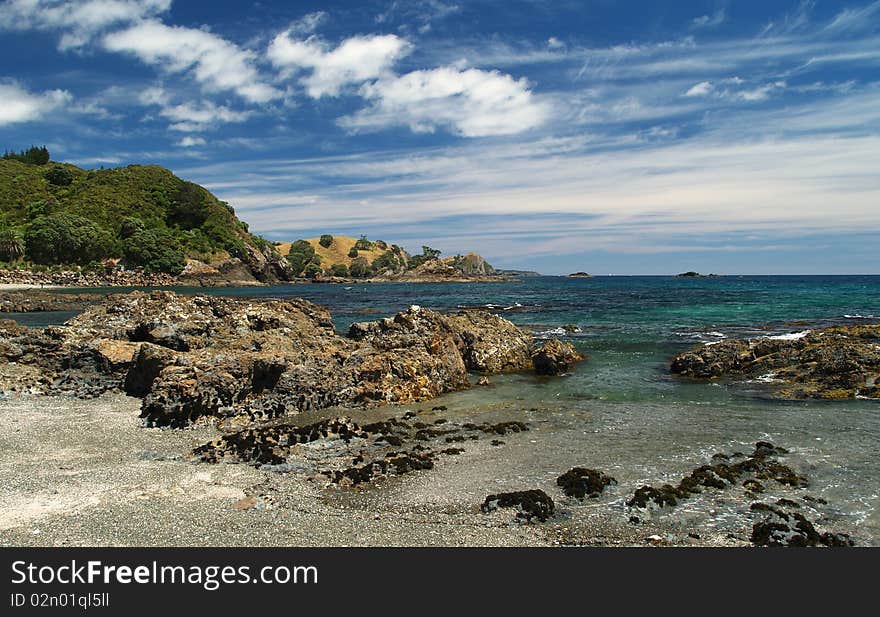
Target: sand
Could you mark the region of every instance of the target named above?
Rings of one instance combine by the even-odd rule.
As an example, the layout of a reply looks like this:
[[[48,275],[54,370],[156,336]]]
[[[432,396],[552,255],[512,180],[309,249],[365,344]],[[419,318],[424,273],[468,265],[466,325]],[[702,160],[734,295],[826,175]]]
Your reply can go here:
[[[137,418],[140,400],[115,394],[89,401],[60,397],[17,396],[0,400],[0,501],[0,546],[551,546],[563,544],[612,545],[646,545],[650,535],[661,534],[664,544],[736,545],[744,542],[722,537],[694,539],[668,536],[665,530],[647,525],[630,526],[620,514],[609,518],[604,508],[575,507],[543,524],[527,525],[516,522],[511,511],[483,515],[478,508],[485,495],[498,488],[489,478],[504,466],[504,450],[483,444],[470,447],[464,455],[442,459],[435,469],[387,479],[363,490],[331,488],[298,475],[265,472],[243,464],[212,465],[187,461],[188,451],[218,435],[211,425],[182,430],[142,428]],[[506,437],[512,449],[517,439]]]

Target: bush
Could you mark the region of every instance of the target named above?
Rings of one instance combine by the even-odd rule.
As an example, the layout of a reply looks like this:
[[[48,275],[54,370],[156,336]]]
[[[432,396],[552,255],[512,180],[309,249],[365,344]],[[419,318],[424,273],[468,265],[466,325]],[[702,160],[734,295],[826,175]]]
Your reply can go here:
[[[349,271],[348,267],[344,264],[332,264],[330,271],[331,275],[337,277],[349,277]]]
[[[139,231],[143,231],[146,227],[144,223],[141,219],[134,217],[124,217],[120,223],[118,234],[119,237],[124,240],[132,236]]]
[[[170,205],[167,216],[168,225],[177,225],[182,229],[186,230],[202,226],[207,220],[209,213],[207,202],[207,191],[201,187],[191,182],[183,182],[179,190]]]
[[[364,257],[358,257],[352,261],[349,271],[351,276],[357,278],[365,278],[370,276],[374,273],[372,268]]]
[[[314,263],[309,263],[306,267],[304,271],[304,275],[308,278],[314,278],[319,275],[323,272],[321,268],[318,264]]]
[[[389,250],[384,253],[375,259],[372,264],[373,269],[377,272],[382,272],[387,270],[396,271],[399,269],[402,263],[395,254],[394,252]]]
[[[84,217],[67,213],[57,214],[37,217],[28,228],[25,234],[25,247],[28,258],[35,263],[48,264],[84,264],[112,256],[116,249],[114,240],[110,233]]]
[[[355,242],[354,248],[361,250],[365,250],[368,251],[373,249],[373,243],[369,241],[365,235],[361,235],[360,239]]]
[[[124,242],[123,248],[126,265],[141,267],[148,273],[161,272],[176,275],[182,271],[185,265],[185,256],[177,240],[170,232],[162,230],[138,230]]]
[[[348,257],[353,259],[358,257],[359,253],[357,248],[356,247],[352,247],[348,253]]]
[[[315,253],[314,247],[307,240],[298,240],[291,245],[290,251],[286,257],[291,266],[295,275],[303,274],[308,265],[316,261],[320,264],[320,260]]]
[[[45,172],[44,177],[49,183],[58,186],[68,186],[73,182],[74,176],[72,172],[64,166],[55,164]]]
[[[333,235],[325,234],[320,237],[319,243],[323,248],[328,248],[332,245],[333,239]]]

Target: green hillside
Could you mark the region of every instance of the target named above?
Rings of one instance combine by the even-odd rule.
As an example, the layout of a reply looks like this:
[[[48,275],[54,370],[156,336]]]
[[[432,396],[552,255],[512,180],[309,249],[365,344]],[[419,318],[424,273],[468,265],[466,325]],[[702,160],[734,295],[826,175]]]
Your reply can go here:
[[[259,280],[287,279],[286,264],[271,244],[248,232],[246,223],[238,220],[229,204],[222,202],[201,186],[182,180],[166,169],[155,165],[137,165],[103,170],[87,170],[61,163],[30,164],[9,156],[0,159],[0,261],[31,265],[87,265],[109,259],[120,260],[125,267],[179,274],[188,258],[215,264],[231,257],[241,259]]]

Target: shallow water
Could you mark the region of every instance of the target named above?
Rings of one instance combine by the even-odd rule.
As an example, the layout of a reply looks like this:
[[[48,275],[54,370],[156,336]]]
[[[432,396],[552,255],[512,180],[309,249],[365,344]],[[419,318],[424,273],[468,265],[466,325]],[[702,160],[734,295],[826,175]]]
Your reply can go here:
[[[832,529],[852,533],[860,544],[880,544],[880,401],[784,402],[763,398],[759,383],[752,390],[676,380],[667,373],[670,356],[693,345],[737,337],[789,334],[833,324],[880,320],[880,276],[820,277],[784,277],[694,278],[659,277],[531,278],[508,284],[420,284],[290,285],[267,288],[191,289],[186,291],[224,295],[299,296],[328,306],[340,332],[352,322],[376,319],[415,304],[440,310],[490,303],[499,314],[522,326],[572,341],[590,358],[567,377],[547,380],[525,375],[493,377],[491,386],[445,396],[446,418],[463,418],[487,415],[501,418],[526,417],[534,428],[505,452],[507,469],[491,481],[521,488],[550,486],[559,474],[575,465],[598,468],[616,477],[621,484],[600,499],[604,505],[626,517],[622,503],[640,484],[674,483],[716,452],[749,451],[756,440],[769,440],[792,451],[786,462],[811,479],[807,490],[768,490],[773,498],[808,495],[825,498],[830,504],[805,513]],[[742,533],[748,523],[748,499],[733,489],[707,492],[660,516],[685,529],[696,527]],[[70,315],[17,315],[21,321],[41,325]],[[576,325],[581,332],[569,333],[557,329],[564,324]]]

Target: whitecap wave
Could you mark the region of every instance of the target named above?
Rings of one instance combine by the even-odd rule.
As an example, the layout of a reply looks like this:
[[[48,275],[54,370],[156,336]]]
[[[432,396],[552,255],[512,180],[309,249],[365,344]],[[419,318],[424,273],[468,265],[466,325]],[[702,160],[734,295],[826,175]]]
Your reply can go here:
[[[765,337],[768,339],[775,340],[799,340],[809,335],[813,330],[806,330],[804,331]]]

